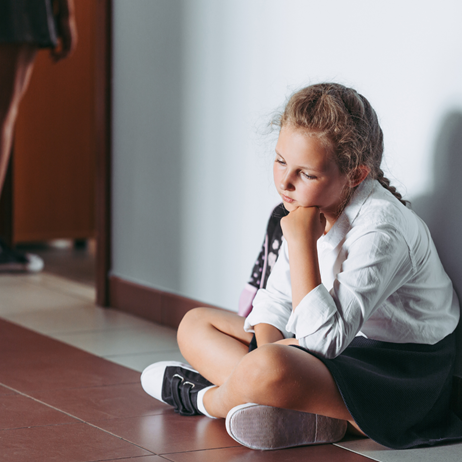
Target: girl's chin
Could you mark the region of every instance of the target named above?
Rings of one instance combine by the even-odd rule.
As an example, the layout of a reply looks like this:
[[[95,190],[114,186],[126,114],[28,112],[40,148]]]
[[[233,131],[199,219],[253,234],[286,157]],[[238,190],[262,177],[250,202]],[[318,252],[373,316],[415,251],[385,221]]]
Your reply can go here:
[[[283,202],[284,208],[289,212],[293,211],[297,208],[299,208],[293,203],[288,203],[284,201]]]

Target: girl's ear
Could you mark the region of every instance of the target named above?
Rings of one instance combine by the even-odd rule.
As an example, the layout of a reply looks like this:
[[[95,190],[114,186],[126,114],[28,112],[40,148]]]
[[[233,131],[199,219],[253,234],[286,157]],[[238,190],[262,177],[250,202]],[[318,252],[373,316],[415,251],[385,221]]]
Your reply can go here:
[[[361,165],[356,168],[356,170],[351,174],[350,179],[350,187],[353,188],[357,186],[363,181],[366,179],[370,172],[370,168],[365,165]]]

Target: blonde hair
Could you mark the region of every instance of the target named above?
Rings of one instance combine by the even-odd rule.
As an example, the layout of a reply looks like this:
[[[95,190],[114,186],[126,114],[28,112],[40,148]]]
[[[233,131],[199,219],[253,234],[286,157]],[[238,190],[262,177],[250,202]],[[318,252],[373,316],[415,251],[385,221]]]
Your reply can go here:
[[[352,89],[336,83],[322,83],[309,86],[298,91],[291,96],[283,112],[273,122],[280,127],[289,126],[306,130],[316,135],[333,154],[342,173],[353,178],[359,166],[363,165],[370,169],[369,177],[378,180],[381,185],[395,196],[401,203],[406,204],[401,195],[385,176],[381,168],[383,152],[383,134],[376,113],[366,98]]]

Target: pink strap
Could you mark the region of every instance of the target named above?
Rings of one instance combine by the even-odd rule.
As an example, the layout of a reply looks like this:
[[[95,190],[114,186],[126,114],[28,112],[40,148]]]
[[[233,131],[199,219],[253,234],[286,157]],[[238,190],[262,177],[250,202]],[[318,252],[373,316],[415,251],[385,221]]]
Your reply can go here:
[[[238,313],[240,316],[247,317],[252,309],[252,303],[258,289],[251,285],[247,283],[240,295],[238,309]]]

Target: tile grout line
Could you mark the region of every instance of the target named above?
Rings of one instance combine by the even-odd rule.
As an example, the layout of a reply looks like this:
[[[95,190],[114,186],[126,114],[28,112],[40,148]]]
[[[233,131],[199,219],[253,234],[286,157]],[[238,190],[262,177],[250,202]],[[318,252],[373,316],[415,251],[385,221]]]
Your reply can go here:
[[[224,446],[215,448],[211,448],[195,449],[187,451],[182,451],[163,453],[157,454],[155,455],[166,457],[170,455],[181,454],[187,453],[189,454],[193,453],[197,453],[209,451],[218,451],[224,449],[242,448],[243,446],[238,443],[234,446]],[[253,448],[252,451],[254,451]]]
[[[341,446],[341,443],[333,443],[333,446],[335,446],[341,449],[346,450],[353,453],[369,459],[377,462],[381,462],[380,460],[356,451],[351,449],[347,447]]]
[[[48,407],[75,419],[82,423],[83,423],[108,434],[148,452],[152,455],[159,455],[152,451],[139,445],[124,438],[109,431],[99,427],[98,426],[84,420],[65,411],[58,408],[47,403],[37,399],[27,394],[13,388],[5,384],[1,383],[0,384],[4,387],[16,393]]]

